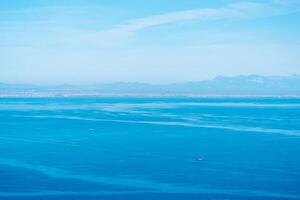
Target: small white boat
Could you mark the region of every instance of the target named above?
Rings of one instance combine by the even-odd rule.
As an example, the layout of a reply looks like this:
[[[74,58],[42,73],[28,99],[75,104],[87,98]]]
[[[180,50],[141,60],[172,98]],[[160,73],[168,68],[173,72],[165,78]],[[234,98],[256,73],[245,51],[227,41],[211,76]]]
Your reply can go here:
[[[196,160],[198,161],[202,161],[205,160],[201,157],[197,157]]]

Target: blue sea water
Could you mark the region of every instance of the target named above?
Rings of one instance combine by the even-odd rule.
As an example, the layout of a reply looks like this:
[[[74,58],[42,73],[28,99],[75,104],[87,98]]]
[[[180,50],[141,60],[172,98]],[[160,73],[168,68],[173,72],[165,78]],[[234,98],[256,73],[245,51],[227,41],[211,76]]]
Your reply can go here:
[[[300,99],[294,98],[1,98],[0,103],[0,200],[30,199],[39,200],[74,200],[105,199],[109,200],[130,199],[181,199],[185,200],[200,199],[217,200],[222,199],[247,199],[254,200],[300,199]]]

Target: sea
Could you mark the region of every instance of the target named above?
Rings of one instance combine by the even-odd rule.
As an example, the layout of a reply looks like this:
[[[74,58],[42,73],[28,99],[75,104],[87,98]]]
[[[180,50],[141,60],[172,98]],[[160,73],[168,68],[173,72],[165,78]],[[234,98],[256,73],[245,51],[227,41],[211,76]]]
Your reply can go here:
[[[267,97],[261,98],[201,97],[61,97],[45,98],[0,98],[0,200],[149,200],[193,200],[197,199],[212,200],[281,200],[300,199],[300,98]]]

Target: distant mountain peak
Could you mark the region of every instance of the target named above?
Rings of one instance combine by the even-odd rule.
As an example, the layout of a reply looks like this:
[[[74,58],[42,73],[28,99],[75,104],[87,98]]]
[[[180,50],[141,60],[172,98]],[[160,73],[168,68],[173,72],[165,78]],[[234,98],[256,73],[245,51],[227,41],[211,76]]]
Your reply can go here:
[[[101,84],[85,85],[85,86],[65,84],[53,86],[40,86],[16,84],[17,85],[0,83],[0,96],[6,93],[29,92],[27,93],[34,91],[44,93],[54,92],[61,93],[73,93],[77,92],[88,93],[107,93],[124,94],[128,93],[147,94],[155,93],[162,94],[186,94],[209,95],[300,95],[300,75],[282,76],[264,76],[252,74],[250,75],[244,75],[227,77],[225,76],[217,76],[215,79],[192,82],[175,83],[173,84],[158,85],[145,83],[133,82],[120,82]]]

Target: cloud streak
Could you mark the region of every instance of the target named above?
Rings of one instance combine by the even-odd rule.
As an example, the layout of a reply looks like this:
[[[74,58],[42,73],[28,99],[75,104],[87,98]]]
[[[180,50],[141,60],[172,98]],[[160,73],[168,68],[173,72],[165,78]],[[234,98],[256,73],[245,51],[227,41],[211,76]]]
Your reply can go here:
[[[259,3],[255,2],[242,2],[231,4],[217,8],[201,8],[186,10],[182,10],[159,14],[133,19],[123,23],[108,28],[97,30],[67,29],[64,28],[58,29],[59,33],[50,35],[48,41],[53,44],[57,45],[58,44],[79,45],[92,44],[101,47],[113,47],[130,42],[135,39],[135,34],[145,29],[149,28],[191,21],[197,22],[202,21],[219,21],[223,20],[230,21],[238,21],[256,18],[261,18],[287,14],[300,11],[300,8],[298,3],[294,1],[280,0],[271,0],[273,1]],[[55,31],[58,25],[64,25],[78,22],[78,20],[70,19],[65,21],[47,20],[40,19],[37,21],[32,21],[28,24],[37,25],[41,25],[45,24],[44,28]],[[35,8],[31,10],[7,11],[15,13],[22,12],[30,13],[30,11],[35,13],[39,11],[43,12],[47,11],[53,14],[54,10],[58,10],[51,8],[47,9],[42,6],[41,10]],[[81,12],[79,8],[73,9],[66,13],[76,13]],[[4,26],[8,27],[11,22],[9,22]],[[88,8],[85,7],[83,9],[85,13]],[[97,7],[98,11],[101,9]],[[53,36],[58,35],[57,38]]]
[[[239,21],[283,15],[300,11],[300,8],[297,3],[284,1],[285,5],[281,3],[272,1],[268,2],[259,3],[255,2],[241,2],[227,5],[223,7],[215,8],[203,8],[175,11],[166,13],[147,16],[130,20],[122,24],[116,25],[114,27],[98,31],[94,31],[80,36],[77,41],[93,41],[93,43],[106,47],[117,44],[117,45],[122,44],[127,41],[132,41],[137,33],[145,29],[179,23],[192,21],[197,22],[204,21]]]
[[[230,4],[224,7],[211,9],[212,8],[207,8],[195,9],[179,11],[171,12],[158,15],[154,15],[143,18],[135,19],[128,22],[124,24],[118,26],[113,30],[125,31],[129,31],[129,32],[142,30],[143,29],[156,26],[169,24],[183,21],[198,20],[236,20],[242,20],[254,18],[268,17],[273,16],[286,14],[300,11],[299,8],[290,6],[286,7],[281,7],[274,3],[266,3],[244,2],[239,2],[241,3]]]
[[[137,81],[159,83],[186,81],[194,81],[210,78],[221,74],[230,76],[242,74],[285,75],[299,73],[299,61],[298,57],[299,47],[299,36],[297,26],[297,15],[291,15],[279,23],[279,18],[270,19],[258,24],[252,23],[251,19],[259,19],[299,12],[299,1],[279,0],[248,1],[214,7],[196,8],[185,10],[174,10],[170,12],[161,11],[157,4],[152,7],[158,10],[150,15],[144,13],[142,9],[138,13],[138,17],[129,18],[128,11],[132,11],[136,6],[130,4],[126,7],[121,8],[114,5],[103,7],[102,3],[80,7],[76,6],[67,8],[62,5],[54,8],[49,6],[15,10],[0,10],[0,38],[1,70],[0,79],[3,81],[48,83],[53,81],[62,83],[71,82],[88,82]],[[187,4],[177,2],[176,7]],[[172,30],[167,32],[168,27]]]

